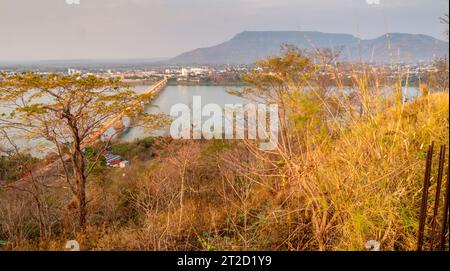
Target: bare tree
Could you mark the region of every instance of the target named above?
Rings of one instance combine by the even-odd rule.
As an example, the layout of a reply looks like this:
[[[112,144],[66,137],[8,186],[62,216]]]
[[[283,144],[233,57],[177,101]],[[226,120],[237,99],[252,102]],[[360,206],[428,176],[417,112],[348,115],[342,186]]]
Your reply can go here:
[[[441,23],[447,26],[447,29],[445,31],[445,35],[447,36],[447,40],[449,36],[449,31],[448,27],[449,23],[449,14],[446,14],[441,17],[440,18]]]

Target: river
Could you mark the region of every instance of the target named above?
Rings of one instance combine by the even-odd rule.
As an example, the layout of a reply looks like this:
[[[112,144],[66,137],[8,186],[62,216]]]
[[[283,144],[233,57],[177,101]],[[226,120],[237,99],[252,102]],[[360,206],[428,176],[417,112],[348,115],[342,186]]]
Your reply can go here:
[[[219,105],[223,108],[225,104],[237,104],[235,103],[246,104],[246,99],[227,93],[227,90],[235,90],[243,87],[215,86],[167,86],[155,100],[152,105],[147,107],[146,109],[148,113],[163,113],[169,115],[171,107],[175,104],[182,103],[191,107],[193,96],[201,96],[202,101],[202,105],[210,103],[214,103]],[[147,131],[140,127],[134,127],[122,134],[120,138],[121,141],[130,142],[140,138],[144,138],[148,136],[166,134],[168,129],[153,132]],[[418,89],[414,87],[407,88],[409,89],[403,88],[404,95],[409,100],[415,98],[418,94]],[[142,93],[150,87],[149,86],[141,85],[137,85],[134,90],[138,93]]]
[[[179,103],[183,103],[191,107],[193,96],[201,96],[202,101],[202,105],[210,103],[215,103],[222,107],[226,104],[237,104],[235,103],[245,104],[246,100],[240,97],[227,93],[228,90],[238,89],[242,87],[218,86],[167,86],[154,101],[151,106],[147,106],[146,111],[149,113],[163,113],[169,115],[172,105]],[[22,148],[28,148],[31,153],[39,157],[46,153],[49,147],[52,149],[54,147],[49,145],[43,140],[33,140],[21,138],[17,140],[18,146]],[[139,127],[135,127],[129,129],[119,137],[121,141],[130,142],[140,138],[144,138],[153,135],[160,135],[167,132],[167,129],[154,132],[147,131]],[[407,92],[404,88],[404,94],[409,99],[413,99],[418,93],[418,89],[413,87],[409,87]],[[137,85],[134,90],[138,93],[142,93],[150,87],[147,85]],[[6,112],[5,108],[0,108],[0,112]],[[5,143],[0,140],[0,144]]]
[[[210,103],[215,103],[222,107],[226,104],[237,104],[235,103],[246,104],[246,99],[227,93],[227,90],[235,90],[242,87],[218,86],[167,86],[154,101],[151,106],[147,106],[146,111],[149,113],[162,113],[169,115],[172,106],[179,103],[185,104],[191,107],[193,96],[200,96],[202,100],[202,105]],[[136,139],[143,138],[152,135],[151,131],[146,131],[140,127],[135,127],[130,129],[121,135],[120,140],[128,142],[132,141]],[[141,93],[146,90],[149,86],[136,86],[135,89],[136,93]],[[152,133],[159,135],[168,132],[164,128],[163,130]]]

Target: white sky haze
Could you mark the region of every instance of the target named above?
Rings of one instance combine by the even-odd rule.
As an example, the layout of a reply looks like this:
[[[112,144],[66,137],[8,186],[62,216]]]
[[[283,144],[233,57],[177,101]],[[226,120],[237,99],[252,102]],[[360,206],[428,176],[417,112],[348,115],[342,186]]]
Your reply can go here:
[[[448,0],[442,0],[79,0],[80,4],[66,4],[74,0],[0,0],[0,61],[23,60],[131,58],[170,57],[195,48],[215,45],[229,39],[236,34],[245,30],[306,30],[337,33],[348,33],[364,38],[374,38],[388,32],[402,32],[427,34],[443,40],[444,26],[439,23],[439,17],[448,12]]]

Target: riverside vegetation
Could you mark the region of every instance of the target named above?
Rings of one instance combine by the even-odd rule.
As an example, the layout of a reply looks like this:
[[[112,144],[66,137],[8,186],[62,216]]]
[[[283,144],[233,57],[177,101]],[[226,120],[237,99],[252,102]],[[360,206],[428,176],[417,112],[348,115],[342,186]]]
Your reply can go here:
[[[343,78],[333,55],[326,50],[310,54],[287,46],[280,57],[271,57],[257,63],[257,68],[243,78],[250,86],[234,94],[278,104],[280,109],[280,140],[277,148],[271,152],[259,150],[257,142],[224,140],[198,141],[163,138],[146,139],[130,143],[113,143],[108,149],[132,161],[127,169],[109,169],[100,161],[86,178],[86,221],[82,231],[78,224],[78,209],[64,181],[58,181],[58,174],[48,183],[37,178],[27,186],[4,186],[0,191],[0,241],[0,250],[61,250],[68,239],[79,240],[83,250],[363,250],[366,240],[378,240],[383,250],[416,250],[422,184],[427,146],[432,142],[449,145],[448,60],[439,61],[438,71],[421,80],[419,97],[406,102],[401,87],[408,83],[407,72],[400,70],[394,75],[363,65],[348,78]],[[0,178],[6,184],[11,184],[30,168],[37,168],[42,161],[4,146],[0,164]],[[94,145],[84,156],[86,165],[101,148]]]

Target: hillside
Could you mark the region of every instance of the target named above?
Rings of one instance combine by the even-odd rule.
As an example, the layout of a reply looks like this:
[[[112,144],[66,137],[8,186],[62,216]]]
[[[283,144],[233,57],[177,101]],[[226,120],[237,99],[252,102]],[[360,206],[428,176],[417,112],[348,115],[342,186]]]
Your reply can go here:
[[[238,34],[230,40],[215,46],[205,48],[201,48],[181,54],[169,60],[167,63],[172,64],[248,64],[265,57],[269,55],[273,55],[278,53],[282,44],[291,44],[303,49],[320,48],[331,48],[341,51],[340,60],[360,60],[374,62],[389,62],[392,54],[396,62],[399,58],[401,62],[410,62],[429,61],[435,56],[448,56],[448,43],[426,35],[391,33],[374,39],[360,40],[355,36],[347,34],[337,34],[302,31],[269,31],[265,32],[251,31],[246,31]]]

